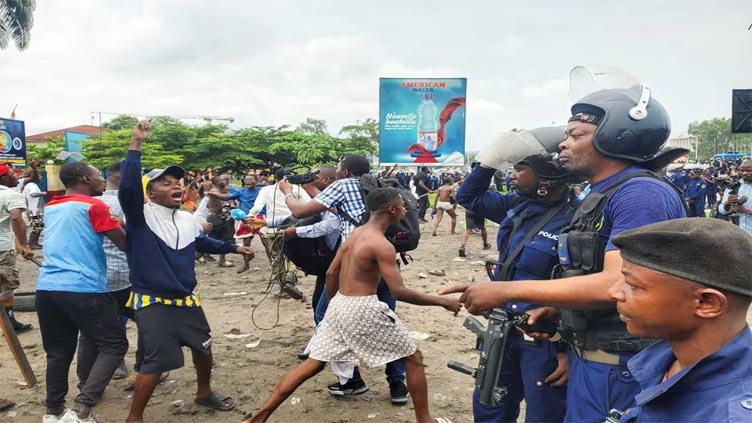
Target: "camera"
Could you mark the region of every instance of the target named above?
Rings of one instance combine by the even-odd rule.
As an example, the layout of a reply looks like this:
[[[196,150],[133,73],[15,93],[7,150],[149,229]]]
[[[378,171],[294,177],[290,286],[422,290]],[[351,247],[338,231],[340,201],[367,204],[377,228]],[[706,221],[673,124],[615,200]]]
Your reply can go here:
[[[312,171],[301,174],[292,174],[287,176],[287,179],[290,183],[298,185],[306,184],[314,181],[318,176],[319,171],[318,170],[310,172]]]
[[[731,194],[735,194],[738,190],[741,185],[740,178],[737,176],[727,175],[717,177],[717,183],[719,188],[724,190],[729,189]]]

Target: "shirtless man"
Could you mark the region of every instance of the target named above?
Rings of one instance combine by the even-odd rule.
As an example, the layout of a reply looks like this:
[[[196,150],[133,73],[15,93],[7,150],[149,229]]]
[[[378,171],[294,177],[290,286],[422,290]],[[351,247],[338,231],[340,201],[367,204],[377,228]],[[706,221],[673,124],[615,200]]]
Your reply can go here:
[[[437,237],[437,229],[443,217],[445,211],[451,218],[451,234],[455,234],[456,222],[456,216],[454,200],[454,179],[450,176],[446,176],[444,179],[444,184],[438,189],[434,204],[437,214],[433,229],[432,235]]]
[[[208,199],[207,208],[210,214],[207,218],[207,222],[211,224],[212,228],[209,237],[222,241],[232,241],[234,233],[234,223],[228,212],[234,207],[234,201],[223,201],[223,197],[229,193],[228,178],[224,175],[213,177],[211,180],[213,187],[207,194]],[[219,267],[233,267],[232,263],[227,261],[224,254],[220,254]]]
[[[313,346],[308,359],[284,377],[256,415],[246,419],[245,423],[262,422],[305,381],[324,369],[326,362],[363,363],[373,368],[401,358],[405,366],[408,390],[412,394],[417,423],[433,422],[428,409],[427,384],[421,354],[396,315],[386,304],[377,300],[376,292],[380,275],[384,278],[391,292],[397,300],[419,305],[438,305],[456,314],[461,309],[457,300],[424,294],[405,287],[394,259],[396,251],[383,234],[389,226],[403,218],[406,212],[404,203],[398,191],[392,188],[380,188],[370,192],[365,202],[371,213],[369,221],[364,225],[355,229],[339,250],[326,275],[327,298],[332,298],[323,321],[319,326],[312,342]],[[379,339],[378,343],[372,342],[373,338]],[[445,418],[436,422],[447,422]]]

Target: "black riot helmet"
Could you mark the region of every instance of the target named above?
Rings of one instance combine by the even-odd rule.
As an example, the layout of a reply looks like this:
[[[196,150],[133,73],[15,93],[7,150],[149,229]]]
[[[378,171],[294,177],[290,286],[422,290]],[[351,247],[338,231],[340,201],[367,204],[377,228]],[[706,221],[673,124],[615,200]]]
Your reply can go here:
[[[564,128],[560,127],[542,127],[528,131],[541,145],[545,149],[546,153],[529,155],[520,160],[518,164],[526,165],[530,167],[538,178],[549,180],[556,180],[565,178],[569,176],[568,170],[559,164],[556,159],[559,151],[559,144],[564,140],[565,136]]]
[[[542,127],[527,131],[543,148],[546,152],[541,152],[529,155],[518,161],[517,164],[522,165],[529,166],[533,172],[539,179],[538,188],[536,194],[541,197],[546,195],[550,187],[559,186],[566,183],[570,174],[568,170],[559,164],[557,158],[559,150],[559,144],[565,139],[565,130],[561,127]]]
[[[597,125],[593,140],[594,148],[604,156],[640,163],[644,163],[655,159],[670,135],[671,127],[669,115],[659,101],[651,97],[650,88],[640,85],[627,89],[607,89],[594,92],[580,99],[571,107],[572,117],[569,121],[580,121]]]

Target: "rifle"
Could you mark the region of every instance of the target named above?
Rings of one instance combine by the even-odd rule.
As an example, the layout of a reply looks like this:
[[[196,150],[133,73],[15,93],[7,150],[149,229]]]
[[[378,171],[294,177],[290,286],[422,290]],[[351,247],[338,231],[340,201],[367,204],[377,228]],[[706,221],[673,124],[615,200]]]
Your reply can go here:
[[[507,394],[507,388],[499,385],[499,376],[502,366],[507,341],[514,326],[529,332],[544,332],[552,336],[557,332],[556,324],[552,322],[540,321],[532,326],[527,323],[529,315],[513,310],[502,308],[494,308],[484,313],[484,317],[488,318],[488,323],[485,327],[478,319],[472,316],[468,316],[462,325],[477,335],[476,346],[480,356],[478,367],[474,368],[453,360],[448,362],[448,367],[452,369],[471,376],[475,379],[475,386],[480,389],[479,402],[484,405],[497,406],[502,402]],[[493,271],[499,263],[494,260],[486,260],[486,267],[487,274],[493,281]]]

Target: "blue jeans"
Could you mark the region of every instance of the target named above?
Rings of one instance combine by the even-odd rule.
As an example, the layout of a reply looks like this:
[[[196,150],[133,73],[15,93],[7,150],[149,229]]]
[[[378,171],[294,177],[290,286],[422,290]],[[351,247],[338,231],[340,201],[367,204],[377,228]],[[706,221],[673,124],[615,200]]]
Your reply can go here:
[[[566,411],[566,387],[554,387],[544,383],[538,386],[558,365],[556,347],[552,342],[542,341],[534,345],[526,344],[520,334],[511,334],[508,341],[500,374],[499,379],[507,389],[507,395],[502,404],[496,407],[485,405],[479,402],[480,389],[476,388],[473,394],[473,414],[475,422],[516,422],[520,412],[520,403],[524,399],[526,403],[526,422],[562,422]]]
[[[387,381],[405,381],[405,371],[404,366],[401,360],[397,360],[386,364],[385,372]],[[392,295],[384,279],[381,277],[377,290],[377,295],[379,300],[387,304],[390,309],[394,311],[396,306],[396,300]],[[318,325],[324,317],[328,304],[326,292],[321,295],[315,310],[315,323]],[[352,379],[362,379],[358,368],[356,366]]]
[[[631,356],[623,356],[619,365],[612,365],[593,362],[583,359],[570,350],[569,357],[569,376],[567,396],[567,412],[564,422],[603,422],[610,409],[625,410],[633,405],[635,396],[641,392],[641,386],[632,376],[625,364]]]

